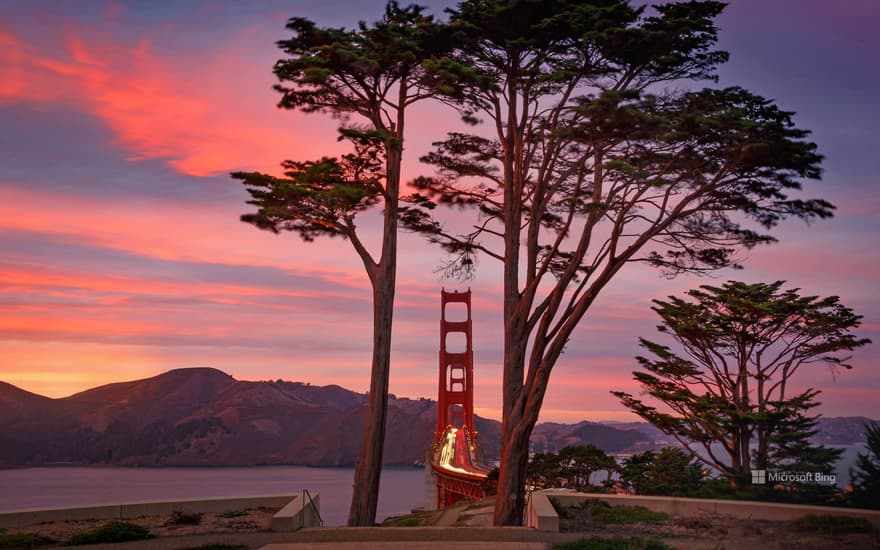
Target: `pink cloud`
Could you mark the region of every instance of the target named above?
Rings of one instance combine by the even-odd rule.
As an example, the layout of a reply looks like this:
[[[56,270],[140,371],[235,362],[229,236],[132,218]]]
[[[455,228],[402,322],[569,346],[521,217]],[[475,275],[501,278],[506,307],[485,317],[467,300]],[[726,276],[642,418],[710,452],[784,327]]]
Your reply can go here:
[[[131,151],[131,159],[164,159],[176,170],[187,175],[204,176],[239,169],[255,169],[276,172],[279,162],[286,158],[313,157],[336,152],[335,122],[325,117],[313,117],[276,110],[277,94],[270,89],[274,81],[270,66],[278,54],[268,44],[264,50],[254,50],[255,36],[265,36],[265,29],[249,28],[235,34],[209,52],[179,52],[172,58],[155,53],[154,42],[166,38],[166,33],[189,32],[185,29],[166,28],[151,36],[134,37],[131,43],[120,43],[99,29],[68,25],[58,31],[65,37],[60,51],[51,44],[29,45],[8,29],[0,28],[0,70],[5,75],[0,88],[0,101],[68,102],[99,117],[116,133],[119,143]],[[255,55],[266,60],[261,64],[250,59]]]

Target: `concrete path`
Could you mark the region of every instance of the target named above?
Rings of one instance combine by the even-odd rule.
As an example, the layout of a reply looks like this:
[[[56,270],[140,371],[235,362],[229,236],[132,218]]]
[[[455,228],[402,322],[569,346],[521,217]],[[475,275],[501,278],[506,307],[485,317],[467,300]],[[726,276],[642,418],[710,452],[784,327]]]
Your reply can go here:
[[[271,544],[263,547],[259,550],[367,550],[484,550],[488,548],[503,550],[548,550],[551,546],[547,543],[480,541],[460,541],[456,542],[432,541],[391,542],[385,541],[368,543],[360,542],[353,542],[341,543],[337,542],[317,543],[293,543]]]
[[[254,533],[199,535],[168,537],[110,545],[105,544],[77,546],[75,550],[106,550],[110,548],[122,550],[176,550],[199,547],[210,544],[243,545],[250,549],[283,550],[396,550],[474,550],[487,548],[505,550],[548,550],[554,543],[575,540],[583,536],[576,533],[549,533],[523,527],[349,527],[304,529],[290,533]]]

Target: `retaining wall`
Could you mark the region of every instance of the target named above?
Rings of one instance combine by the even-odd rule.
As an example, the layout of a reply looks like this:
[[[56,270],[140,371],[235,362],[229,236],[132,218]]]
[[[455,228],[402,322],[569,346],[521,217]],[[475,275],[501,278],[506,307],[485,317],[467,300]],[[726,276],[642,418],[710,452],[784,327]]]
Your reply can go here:
[[[747,501],[723,500],[631,495],[591,494],[566,491],[543,490],[531,493],[526,510],[526,519],[528,526],[544,531],[559,532],[559,518],[549,500],[551,496],[563,507],[575,506],[586,500],[600,500],[612,505],[641,506],[650,510],[683,517],[691,517],[709,513],[732,516],[738,518],[789,521],[811,514],[818,515],[833,515],[865,518],[876,526],[880,527],[880,511],[848,508]]]
[[[0,512],[0,528],[19,527],[46,522],[94,519],[130,519],[145,516],[170,514],[176,510],[192,513],[216,513],[260,507],[273,508],[283,508],[294,500],[301,500],[300,495],[299,494],[277,495],[190,500],[184,501],[144,502],[84,507],[47,509],[31,509],[6,512]]]

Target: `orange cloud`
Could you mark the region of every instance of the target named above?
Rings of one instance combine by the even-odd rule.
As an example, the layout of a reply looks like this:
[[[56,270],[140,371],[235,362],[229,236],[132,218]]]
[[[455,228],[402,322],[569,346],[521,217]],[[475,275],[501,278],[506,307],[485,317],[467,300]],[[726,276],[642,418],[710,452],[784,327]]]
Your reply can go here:
[[[29,45],[10,30],[0,28],[0,71],[5,75],[0,85],[0,102],[23,101],[27,102],[60,101],[72,103],[102,119],[117,135],[119,143],[131,151],[131,159],[165,159],[177,172],[201,177],[240,169],[276,170],[281,159],[317,156],[334,152],[336,123],[326,117],[312,117],[276,110],[277,94],[272,89],[271,63],[276,55],[268,41],[253,39],[266,36],[266,29],[249,28],[227,38],[211,52],[179,52],[172,58],[155,53],[154,42],[188,30],[169,26],[153,36],[138,36],[134,44],[120,43],[100,29],[79,27],[68,24],[57,30],[65,39],[60,51],[52,44]],[[254,43],[267,45],[264,51],[254,51]],[[252,62],[254,54],[266,60],[264,64]]]

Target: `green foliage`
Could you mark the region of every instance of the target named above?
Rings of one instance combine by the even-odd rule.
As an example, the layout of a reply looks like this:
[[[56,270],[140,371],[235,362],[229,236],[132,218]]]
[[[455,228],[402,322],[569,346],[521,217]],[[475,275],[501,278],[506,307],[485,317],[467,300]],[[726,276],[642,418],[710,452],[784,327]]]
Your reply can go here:
[[[73,535],[65,544],[69,546],[92,544],[113,543],[117,543],[154,538],[147,528],[127,522],[113,521],[93,530]]]
[[[656,512],[640,506],[611,506],[601,501],[596,501],[590,505],[590,513],[592,518],[597,521],[604,524],[623,524],[649,522],[659,522],[668,519],[669,515],[662,512]]]
[[[730,281],[719,287],[706,285],[687,293],[692,301],[672,296],[666,301],[656,300],[654,309],[663,321],[658,330],[674,339],[681,351],[641,338],[641,344],[653,357],[636,358],[643,370],[632,373],[648,395],[664,406],[662,410],[624,392],[613,392],[624,405],[682,443],[693,454],[738,484],[748,477],[749,469],[784,469],[829,473],[840,452],[808,442],[815,433],[816,418],[807,414],[815,405],[819,391],[812,388],[794,396],[788,395],[791,379],[803,365],[824,365],[834,369],[850,369],[848,352],[871,342],[852,333],[862,319],[835,297],[800,296],[799,289],[782,290],[783,282],[750,284]],[[715,455],[711,445],[722,444],[726,460]],[[752,439],[758,442],[752,450]]]
[[[495,467],[488,473],[481,483],[485,496],[494,496],[497,492],[497,485],[499,473],[499,468]]]
[[[620,537],[608,538],[594,536],[589,538],[585,538],[574,541],[558,543],[553,546],[553,550],[674,550],[675,547],[671,546],[656,538],[630,537],[629,539]]]
[[[851,500],[855,505],[870,508],[880,508],[880,423],[871,421],[865,424],[867,452],[858,455],[854,470],[850,474],[853,490]]]
[[[594,301],[627,263],[644,262],[659,268],[667,277],[686,272],[701,273],[738,265],[740,251],[776,240],[766,231],[788,217],[812,220],[831,216],[834,207],[824,200],[796,198],[803,178],[819,178],[822,157],[793,120],[793,114],[742,88],[698,89],[695,80],[712,80],[728,55],[716,49],[719,34],[715,21],[725,6],[719,1],[688,1],[638,6],[623,0],[465,0],[450,11],[450,25],[461,29],[464,37],[448,57],[460,66],[471,67],[477,77],[459,82],[465,92],[447,98],[468,123],[488,122],[486,131],[449,133],[424,160],[435,166],[435,174],[413,182],[418,194],[401,223],[447,249],[451,257],[441,269],[446,276],[472,277],[479,255],[504,263],[503,293],[505,336],[503,387],[504,441],[499,492],[516,497],[498,501],[498,521],[516,523],[522,518],[525,453],[522,437],[535,427],[554,366]],[[455,229],[441,223],[441,204],[473,211],[473,219]],[[717,403],[705,400],[700,407],[715,412]]]
[[[629,488],[634,490],[637,494],[650,495],[677,496],[689,496],[700,487],[704,476],[702,463],[680,449],[671,447],[666,447],[657,452],[649,451],[631,456],[625,460],[619,470],[622,482]]]
[[[591,444],[583,446],[565,446],[556,453],[537,453],[532,456],[527,469],[527,477],[533,485],[545,487],[558,487],[563,486],[573,488],[583,489],[590,486],[590,478],[593,473],[603,470],[610,472],[616,470],[616,462],[602,450]]]
[[[196,525],[200,524],[203,518],[203,514],[196,512],[187,512],[183,510],[174,510],[171,515],[168,521],[168,525]]]
[[[341,236],[350,242],[362,262],[374,290],[374,348],[371,379],[371,395],[359,464],[369,465],[356,470],[349,524],[370,525],[374,524],[381,468],[368,466],[379,462],[385,434],[391,334],[396,273],[398,216],[404,216],[409,208],[400,206],[401,168],[407,107],[434,94],[436,89],[455,94],[457,80],[470,72],[462,67],[451,67],[441,59],[457,40],[452,27],[435,22],[419,5],[403,7],[393,0],[385,6],[383,19],[370,25],[361,21],[357,29],[323,28],[302,17],[291,18],[286,25],[292,36],[276,43],[286,55],[273,66],[279,82],[274,88],[282,95],[278,107],[309,113],[326,113],[342,121],[339,138],[350,143],[354,151],[339,158],[324,157],[316,161],[284,161],[284,178],[258,172],[237,172],[230,175],[244,184],[257,211],[240,218],[263,230],[296,232],[307,243],[319,236]],[[358,235],[355,217],[382,201],[384,207],[381,250],[371,251]]]
[[[4,529],[0,531],[0,548],[7,549],[19,549],[34,548],[40,546],[45,546],[54,544],[58,541],[36,533],[27,533],[7,534]]]
[[[221,518],[228,519],[250,515],[248,510],[230,510],[220,514]]]
[[[797,530],[806,532],[827,534],[832,536],[849,533],[873,533],[877,531],[871,523],[866,518],[837,515],[819,515],[809,514],[798,519],[792,522],[792,526]]]
[[[585,500],[576,506],[570,507],[562,506],[557,499],[550,497],[550,501],[559,516],[564,517],[586,513],[591,520],[605,524],[624,524],[648,522],[658,522],[669,518],[668,514],[652,511],[640,506],[612,506],[601,500]]]
[[[384,520],[380,525],[384,527],[421,527],[433,524],[437,517],[436,511],[423,511],[401,516],[391,517]]]

